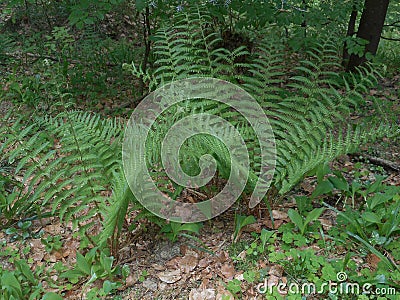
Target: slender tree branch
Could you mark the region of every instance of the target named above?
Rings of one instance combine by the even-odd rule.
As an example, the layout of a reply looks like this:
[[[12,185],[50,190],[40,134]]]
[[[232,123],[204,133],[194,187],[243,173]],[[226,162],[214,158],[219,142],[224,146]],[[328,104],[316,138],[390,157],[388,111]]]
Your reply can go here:
[[[396,25],[400,23],[400,19],[399,21],[396,21],[389,24],[385,24],[384,27],[400,27],[400,25]]]
[[[398,39],[394,38],[390,38],[382,36],[380,37],[385,40],[395,41],[399,41],[400,43],[400,38]]]

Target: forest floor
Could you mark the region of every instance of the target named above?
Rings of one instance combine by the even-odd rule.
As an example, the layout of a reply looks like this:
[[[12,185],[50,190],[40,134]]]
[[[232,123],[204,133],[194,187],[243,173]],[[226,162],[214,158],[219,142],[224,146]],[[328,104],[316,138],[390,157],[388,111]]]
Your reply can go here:
[[[181,236],[175,244],[165,238],[153,224],[142,222],[133,233],[126,229],[133,221],[134,213],[127,217],[125,229],[121,236],[118,253],[115,254],[117,264],[129,266],[131,272],[124,283],[118,289],[118,294],[124,299],[233,299],[234,286],[230,282],[239,282],[242,299],[260,299],[264,297],[257,292],[257,281],[245,280],[249,269],[267,273],[270,285],[288,281],[288,273],[282,265],[268,261],[268,253],[263,256],[253,256],[248,247],[255,239],[253,232],[259,234],[263,228],[274,231],[280,236],[279,228],[289,222],[288,209],[295,207],[294,196],[310,196],[316,186],[316,178],[308,177],[294,191],[281,201],[270,200],[274,223],[264,202],[253,210],[246,208],[246,201],[242,201],[221,215],[205,223],[196,240]],[[56,217],[34,220],[29,237],[13,240],[4,231],[0,232],[0,263],[7,268],[9,257],[14,255],[27,260],[33,270],[40,269],[51,277],[42,282],[44,289],[60,292],[60,286],[65,285],[65,299],[82,299],[91,288],[103,284],[100,280],[90,284],[79,282],[72,286],[59,277],[59,270],[65,267],[72,268],[76,261],[76,253],[80,246],[79,237],[72,228],[72,224],[63,225]],[[373,181],[377,174],[387,176],[384,181],[387,185],[400,186],[400,146],[389,139],[364,147],[361,152],[350,156],[343,156],[332,163],[332,169],[341,170],[346,179],[353,180],[355,171],[359,173],[362,181]],[[400,123],[400,105],[398,97],[400,93],[400,74],[390,79],[382,79],[379,88],[370,91],[371,95],[382,97],[387,101],[396,101],[394,109],[398,109]],[[254,215],[258,221],[243,228],[234,242],[234,219],[238,215]],[[361,255],[351,257],[361,267],[375,270],[380,259],[375,254]],[[335,212],[327,209],[319,218],[324,232],[337,225]],[[342,246],[329,250],[329,258],[344,259],[347,252]],[[311,249],[316,253],[326,254],[326,249],[316,242],[298,248],[302,250]],[[317,205],[322,200],[328,203],[337,204],[343,202],[337,194],[318,199]],[[277,238],[273,245],[276,252],[283,247]],[[0,109],[2,113],[13,106],[2,103]],[[52,248],[43,241],[59,244]],[[400,263],[389,252],[389,257],[398,264]],[[43,232],[40,237],[34,238],[34,233]],[[355,248],[353,252],[360,253]],[[325,241],[329,244],[329,237]],[[340,204],[335,206],[340,209]]]
[[[288,244],[284,243],[282,237],[291,227],[284,228],[291,222],[287,210],[296,207],[295,197],[300,196],[310,197],[316,186],[316,177],[308,177],[293,191],[283,199],[267,199],[271,210],[264,202],[251,211],[247,206],[247,200],[240,201],[218,217],[206,222],[195,239],[182,236],[175,242],[168,240],[153,223],[142,221],[133,232],[127,229],[135,222],[135,212],[128,216],[120,239],[117,253],[113,253],[115,260],[114,265],[127,265],[131,274],[124,280],[118,279],[121,283],[116,294],[125,299],[190,299],[194,300],[223,299],[233,299],[240,296],[244,299],[265,299],[265,295],[260,294],[256,287],[262,282],[260,273],[269,278],[268,284],[272,286],[281,282],[286,283],[293,279],[289,265],[270,260],[270,252],[288,251]],[[41,284],[46,291],[63,292],[65,299],[86,299],[91,289],[103,286],[104,280],[98,280],[89,284],[87,279],[71,284],[59,275],[66,270],[73,269],[77,262],[77,253],[82,247],[79,235],[72,225],[63,223],[56,216],[33,221],[27,232],[21,229],[16,232],[0,231],[0,264],[3,269],[13,269],[11,261],[24,260],[28,262],[31,270],[38,274],[43,274]],[[331,163],[331,169],[340,171],[350,183],[357,173],[361,182],[373,182],[379,176],[385,176],[384,183],[390,186],[400,186],[400,144],[389,139],[385,139],[379,142],[366,146],[356,154],[341,157]],[[347,248],[342,245],[336,246],[327,234],[320,239],[311,239],[311,243],[295,247],[300,251],[305,252],[309,249],[318,256],[323,256],[328,259],[346,260],[347,253],[352,252],[351,260],[356,263],[358,273],[362,267],[374,271],[381,259],[373,254],[363,252],[355,242]],[[398,112],[398,120],[400,124],[400,74],[396,73],[389,78],[382,78],[378,87],[370,90],[370,95],[376,96],[393,105],[391,109]],[[108,95],[93,106],[82,104],[84,110],[92,110],[108,116],[117,109],[121,99],[114,101]],[[323,201],[341,210],[348,199],[339,193],[320,197],[313,203],[314,207],[320,207]],[[318,220],[321,224],[321,232],[326,233],[337,225],[337,214],[331,210],[325,210]],[[263,254],[257,253],[260,243],[258,238],[263,228],[274,232],[277,238],[270,240],[270,245]],[[237,232],[234,221],[237,215],[254,216],[256,221]],[[4,115],[15,107],[9,102],[0,101],[0,115]],[[386,252],[387,257],[397,265],[400,265],[400,256]],[[122,114],[128,111],[126,107],[120,110]],[[321,299],[316,295],[306,299]],[[24,34],[26,28],[21,28],[20,35]],[[93,232],[101,230],[99,225]],[[254,274],[258,274],[256,278],[251,279]],[[116,32],[125,32],[119,28]],[[126,98],[133,97],[127,93]],[[257,248],[252,249],[254,242]]]

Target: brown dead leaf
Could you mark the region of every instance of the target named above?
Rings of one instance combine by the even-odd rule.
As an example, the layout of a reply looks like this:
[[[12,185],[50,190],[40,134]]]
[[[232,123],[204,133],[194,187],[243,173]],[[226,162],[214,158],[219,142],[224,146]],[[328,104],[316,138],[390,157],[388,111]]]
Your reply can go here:
[[[196,289],[192,289],[190,292],[189,296],[189,300],[214,300],[215,298],[215,290],[213,289],[205,289],[200,288]]]
[[[273,229],[277,229],[285,222],[282,220],[274,220],[274,224],[273,225],[271,219],[267,219],[263,221],[263,224],[268,228]]]
[[[301,184],[301,188],[305,191],[310,194],[314,191],[315,187],[311,184],[310,180],[304,180]]]
[[[44,246],[40,239],[32,239],[31,241],[30,239],[30,243],[29,241],[31,247],[33,251],[38,251],[40,249],[44,249]],[[11,245],[10,243],[9,245]]]
[[[376,270],[378,263],[382,260],[379,257],[372,253],[369,253],[366,258],[366,260],[368,264],[372,270]]]
[[[286,212],[278,210],[272,210],[272,216],[274,219],[275,220],[283,220],[287,221],[288,220],[288,216]]]
[[[36,262],[41,262],[43,260],[45,253],[40,251],[36,251],[38,252],[34,252],[32,256],[32,259]]]
[[[62,224],[51,224],[53,225],[49,225],[45,227],[45,231],[52,235],[57,235],[64,232],[64,230],[61,225]]]
[[[175,269],[177,270],[164,271],[157,274],[157,277],[163,282],[171,284],[176,282],[180,280],[182,277],[181,272],[179,269]]]
[[[198,264],[198,260],[195,256],[191,255],[186,255],[183,257],[182,258],[179,266],[181,270],[185,273],[189,273],[195,269]]]
[[[222,263],[226,262],[229,258],[229,254],[225,251],[221,251],[218,255],[219,262]]]
[[[155,263],[156,264],[152,264],[151,267],[156,271],[164,271],[166,269],[165,266],[160,265]]]
[[[269,271],[269,275],[278,277],[282,277],[282,275],[284,270],[282,266],[278,265],[272,265]]]
[[[128,287],[134,285],[137,281],[138,280],[137,276],[133,275],[135,274],[130,274],[126,279],[126,286]]]
[[[199,268],[206,268],[206,267],[211,265],[213,262],[211,258],[209,257],[205,257],[201,259],[198,264]]]
[[[231,279],[233,278],[236,272],[234,266],[230,264],[226,263],[221,266],[221,270],[220,270],[223,277],[230,280]]]
[[[165,263],[165,266],[169,268],[179,269],[177,268],[179,268],[181,263],[182,257],[175,257],[171,259]]]
[[[213,278],[213,273],[211,272],[211,268],[209,267],[206,268],[201,271],[201,278],[204,280]]]
[[[250,224],[244,227],[242,231],[245,232],[251,232],[249,233],[253,232],[260,233],[262,228],[262,224],[261,222],[257,222],[257,223]]]

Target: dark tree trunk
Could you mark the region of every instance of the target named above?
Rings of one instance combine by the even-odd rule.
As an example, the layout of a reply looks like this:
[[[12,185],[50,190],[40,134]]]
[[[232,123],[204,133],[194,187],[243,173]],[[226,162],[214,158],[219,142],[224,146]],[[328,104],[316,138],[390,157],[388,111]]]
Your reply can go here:
[[[370,42],[365,46],[365,51],[362,57],[352,54],[346,69],[350,71],[353,70],[358,66],[362,65],[366,60],[365,53],[370,53],[375,55],[378,47],[387,11],[389,3],[389,0],[365,0],[365,3],[361,18],[360,23],[357,34],[357,38],[358,37],[366,40]]]
[[[381,37],[383,25],[385,21],[387,11],[389,4],[389,0],[365,0],[364,9],[361,18],[357,33],[357,37],[361,38],[369,42],[365,47],[364,55],[360,57],[359,55],[351,54],[349,62],[347,66],[347,70],[350,71],[361,65],[366,62],[365,54],[369,52],[374,55],[378,49],[379,41]]]
[[[346,36],[349,37],[353,36],[355,33],[355,26],[357,18],[358,13],[356,5],[355,7],[354,5],[351,13],[347,31]],[[347,67],[350,56],[348,51],[347,44],[345,41],[344,45],[343,54],[343,61],[342,65],[345,67]]]

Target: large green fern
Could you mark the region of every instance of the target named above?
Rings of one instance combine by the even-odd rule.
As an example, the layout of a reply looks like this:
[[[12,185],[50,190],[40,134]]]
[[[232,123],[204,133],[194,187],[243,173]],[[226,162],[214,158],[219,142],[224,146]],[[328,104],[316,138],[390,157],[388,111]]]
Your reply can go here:
[[[115,177],[119,176],[121,161],[121,153],[120,149],[122,133],[122,125],[116,120],[106,120],[97,115],[75,111],[70,112],[66,111],[55,116],[34,116],[27,120],[26,115],[15,119],[10,113],[1,127],[0,136],[2,143],[0,149],[0,160],[9,167],[2,172],[3,177],[18,179],[18,184],[9,187],[10,193],[4,197],[1,209],[1,213],[6,213],[10,221],[38,216],[45,211],[55,213],[64,221],[72,221],[75,227],[79,227],[83,231],[92,225],[96,218],[100,221],[104,217],[100,215],[107,203],[107,192],[111,187]]]
[[[334,37],[319,39],[304,52],[299,55],[290,55],[274,35],[266,35],[255,42],[254,52],[250,53],[245,47],[229,50],[221,47],[221,38],[212,28],[212,20],[200,7],[180,14],[174,23],[163,26],[154,36],[155,41],[152,55],[155,68],[144,73],[139,66],[131,66],[133,74],[142,77],[152,91],[164,83],[193,76],[204,76],[220,78],[240,85],[254,97],[264,110],[274,131],[277,150],[276,170],[273,180],[274,189],[283,194],[289,191],[310,171],[319,165],[327,162],[342,154],[356,151],[359,145],[381,137],[400,133],[397,125],[372,119],[354,122],[350,115],[366,104],[363,96],[379,75],[371,68],[364,68],[356,75],[340,76],[339,54],[338,44]],[[38,217],[44,212],[57,213],[64,221],[71,221],[85,231],[96,222],[103,224],[104,229],[98,241],[105,243],[111,236],[115,242],[122,227],[130,202],[134,199],[122,171],[121,156],[122,124],[116,119],[104,119],[98,115],[74,111],[65,111],[55,116],[26,116],[16,117],[12,113],[6,116],[0,126],[0,213],[4,214],[9,224],[18,219]],[[165,175],[160,158],[162,139],[173,123],[187,115],[205,112],[223,117],[231,121],[245,139],[251,161],[251,167],[248,188],[253,188],[260,171],[260,147],[254,131],[241,114],[225,105],[208,100],[195,99],[181,104],[168,110],[152,128],[146,146],[146,161],[154,178],[163,179]],[[199,158],[205,153],[211,153],[217,161],[220,175],[227,178],[232,165],[229,153],[224,145],[207,135],[197,135],[185,143],[180,154],[183,170],[197,170]],[[160,181],[167,193],[168,181]],[[235,59],[246,55],[245,61]]]
[[[319,38],[295,59],[289,55],[280,41],[271,34],[257,41],[254,52],[251,54],[242,47],[232,51],[215,47],[219,44],[220,38],[217,34],[207,34],[212,26],[209,16],[198,7],[181,14],[179,21],[162,27],[155,35],[156,41],[154,46],[155,70],[146,74],[141,73],[133,66],[133,74],[148,80],[150,91],[167,82],[193,76],[208,76],[226,80],[240,85],[253,95],[265,111],[273,128],[276,140],[277,154],[276,170],[273,185],[282,194],[288,192],[312,169],[343,154],[356,151],[360,145],[384,136],[398,133],[398,127],[385,122],[368,120],[368,123],[356,124],[350,116],[365,104],[364,93],[375,84],[379,75],[372,67],[360,69],[359,73],[346,78],[340,75],[340,52],[338,40],[335,36]],[[228,116],[240,130],[246,141],[253,161],[251,175],[257,175],[259,148],[253,132],[237,112],[232,112],[224,105],[207,101],[191,101],[188,114],[202,111],[221,116]],[[198,137],[197,146],[186,148],[187,153],[198,158],[206,151],[216,153],[221,166],[228,166],[229,158],[218,143],[210,143],[202,137]],[[171,126],[171,112],[164,118],[170,122],[160,122],[156,130],[160,134],[153,136],[153,145],[158,143]],[[157,159],[160,154],[160,147],[151,147],[148,154],[154,164],[158,164]],[[235,55],[247,55],[247,62],[234,64]],[[291,66],[288,77],[287,62],[289,58]],[[196,168],[195,163],[185,169]],[[176,117],[176,110],[172,114]],[[187,107],[188,103],[182,105]]]

